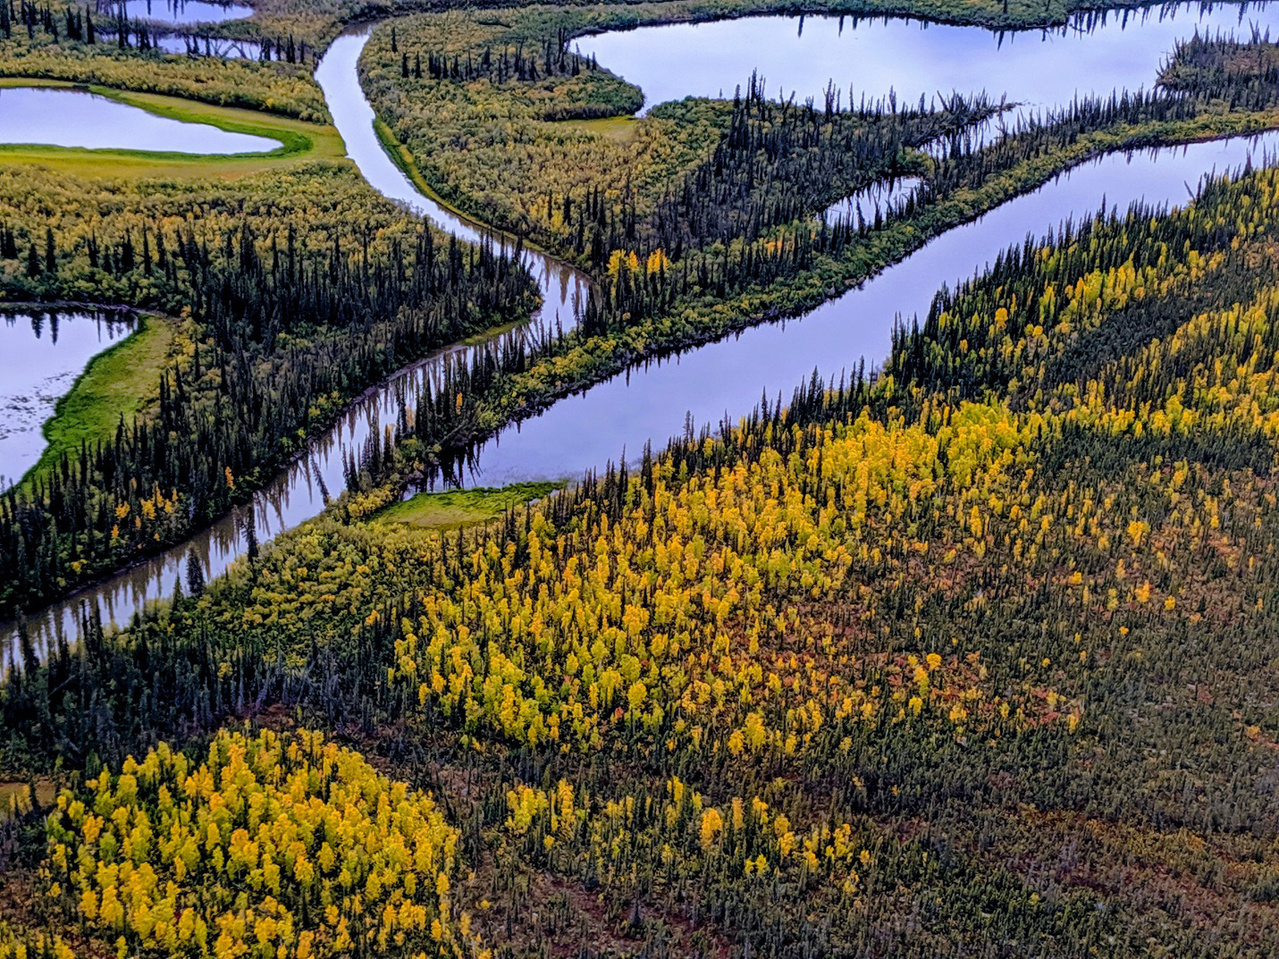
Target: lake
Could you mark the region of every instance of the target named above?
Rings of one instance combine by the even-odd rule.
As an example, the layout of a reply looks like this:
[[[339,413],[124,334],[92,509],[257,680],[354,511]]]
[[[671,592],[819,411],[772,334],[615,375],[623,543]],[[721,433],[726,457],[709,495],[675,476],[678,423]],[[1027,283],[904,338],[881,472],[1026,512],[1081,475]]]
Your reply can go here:
[[[209,124],[178,121],[89,92],[62,88],[0,88],[0,143],[42,145],[91,149],[114,149],[208,155],[224,155],[269,152],[282,145],[274,139],[222,130]]]
[[[8,488],[36,464],[46,446],[41,426],[52,416],[57,400],[65,395],[93,357],[125,339],[137,325],[133,315],[122,313],[50,312],[0,313],[0,490]]]

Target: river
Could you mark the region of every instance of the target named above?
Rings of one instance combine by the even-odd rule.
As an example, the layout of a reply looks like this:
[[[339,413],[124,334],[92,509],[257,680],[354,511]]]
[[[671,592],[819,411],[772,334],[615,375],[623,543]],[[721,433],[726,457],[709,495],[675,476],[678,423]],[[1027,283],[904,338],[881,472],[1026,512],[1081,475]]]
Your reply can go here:
[[[521,479],[572,478],[652,442],[656,446],[683,430],[688,413],[700,424],[747,413],[764,391],[786,395],[815,369],[834,376],[865,357],[869,366],[884,358],[896,318],[925,310],[938,287],[972,275],[997,253],[1030,233],[1044,234],[1066,219],[1090,216],[1104,203],[1123,209],[1137,200],[1156,205],[1184,202],[1202,175],[1235,167],[1279,147],[1279,133],[1252,140],[1232,140],[1112,157],[1077,169],[941,237],[858,288],[799,319],[756,328],[665,361],[643,365],[557,403],[542,414],[505,430],[478,450],[477,470],[469,482],[495,486]],[[330,431],[315,440],[302,458],[255,498],[253,514],[260,543],[320,513],[328,491],[340,491],[346,450],[361,450],[370,431],[392,421],[400,397],[473,346],[450,350],[414,365],[362,396]],[[105,620],[122,623],[148,602],[172,594],[189,553],[194,552],[210,578],[219,575],[245,550],[245,511],[240,510],[182,546],[28,618],[38,649],[61,628],[72,634],[85,603],[98,602]],[[490,235],[421,194],[383,150],[372,128],[372,110],[359,87],[357,65],[368,29],[338,38],[315,72],[350,155],[374,189],[424,215],[442,229],[472,242]],[[546,305],[537,323],[557,314],[567,327],[584,280],[558,261],[529,252],[525,261],[541,286]],[[1156,63],[1168,44],[1165,35],[1136,31],[1129,56]],[[908,77],[919,64],[902,59],[896,68]],[[966,27],[983,46],[988,33]],[[1184,19],[1187,36],[1197,21]],[[13,628],[0,628],[12,643]]]

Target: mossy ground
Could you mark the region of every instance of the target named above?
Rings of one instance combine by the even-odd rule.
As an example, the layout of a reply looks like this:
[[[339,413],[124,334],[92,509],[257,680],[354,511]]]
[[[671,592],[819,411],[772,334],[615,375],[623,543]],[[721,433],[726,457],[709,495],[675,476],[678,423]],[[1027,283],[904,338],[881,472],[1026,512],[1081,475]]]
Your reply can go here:
[[[438,493],[420,493],[407,500],[395,504],[378,514],[375,522],[404,524],[424,529],[456,529],[501,517],[509,509],[544,497],[565,486],[558,482],[530,482],[513,484],[505,487],[450,491]]]

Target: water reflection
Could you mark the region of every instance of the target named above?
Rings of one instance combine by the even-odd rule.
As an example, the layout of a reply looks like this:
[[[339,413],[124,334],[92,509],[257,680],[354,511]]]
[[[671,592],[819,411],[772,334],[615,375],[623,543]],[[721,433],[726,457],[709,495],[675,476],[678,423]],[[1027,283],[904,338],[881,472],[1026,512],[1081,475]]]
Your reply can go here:
[[[348,154],[374,189],[426,219],[440,229],[468,242],[477,243],[490,240],[500,247],[507,243],[507,238],[455,214],[421,193],[404,172],[387,154],[373,130],[374,112],[358,82],[358,62],[372,29],[362,26],[336,39],[326,52],[315,72],[316,79],[322,88],[331,115],[344,140]],[[586,289],[586,278],[560,261],[526,249],[521,260],[539,284],[545,305],[543,319],[570,328],[575,322],[575,305],[581,301]]]
[[[901,177],[878,182],[827,208],[822,215],[828,225],[847,223],[855,226],[862,223],[873,224],[886,219],[900,212],[906,201],[921,183],[918,177]]]
[[[263,47],[260,42],[247,40],[182,34],[171,34],[157,38],[153,41],[158,48],[168,53],[235,59],[263,60]]]
[[[29,618],[28,627],[39,650],[63,633],[74,637],[90,604],[98,603],[104,621],[125,624],[148,603],[171,596],[184,573],[188,555],[195,555],[207,580],[220,575],[248,550],[250,527],[257,542],[261,544],[319,514],[330,496],[345,488],[344,467],[349,454],[361,455],[370,436],[397,422],[402,406],[425,389],[434,390],[452,363],[469,363],[479,350],[498,350],[523,338],[548,335],[554,329],[570,329],[576,323],[577,307],[586,293],[586,278],[560,261],[526,250],[521,259],[538,283],[544,305],[527,326],[506,331],[479,344],[453,346],[400,371],[385,382],[365,392],[328,431],[310,443],[306,452],[245,507],[237,510],[181,546],[139,564],[92,589],[54,605]],[[356,71],[359,55],[369,36],[366,28],[336,39],[315,71],[336,126],[362,173],[378,191],[470,243],[490,240],[500,245],[504,238],[460,218],[423,196],[384,152],[372,126],[373,113],[360,88]],[[0,643],[14,649],[16,625],[0,626]]]
[[[128,20],[143,19],[170,24],[217,23],[249,18],[253,15],[253,8],[242,4],[209,2],[205,0],[98,0],[96,7],[99,14],[114,18],[122,15]]]
[[[754,73],[765,79],[771,92],[820,102],[832,82],[844,105],[890,98],[907,105],[957,92],[968,95],[984,92],[997,102],[1002,97],[1038,108],[1062,108],[1078,96],[1152,87],[1162,61],[1178,43],[1198,33],[1265,31],[1279,25],[1275,4],[1182,4],[1108,14],[1076,14],[1060,29],[1001,32],[900,18],[806,17],[766,16],[706,23],[645,27],[584,37],[578,42],[582,53],[643,89],[648,106],[689,96],[729,96]]]
[[[863,363],[870,369],[887,355],[898,318],[925,314],[940,286],[975,276],[1000,252],[1029,234],[1042,237],[1065,219],[1089,216],[1103,206],[1123,210],[1139,200],[1151,205],[1184,203],[1203,174],[1259,162],[1279,148],[1279,132],[1253,139],[1242,138],[1108,157],[1079,168],[946,234],[851,291],[799,319],[749,328],[736,336],[630,370],[555,404],[544,413],[508,428],[474,452],[467,485],[498,486],[521,481],[572,477],[630,454],[636,457],[647,443],[658,449],[691,422],[708,425],[745,416],[763,395],[786,397],[815,371],[832,381]]]
[[[269,152],[280,147],[280,142],[269,138],[226,131],[205,123],[184,122],[165,117],[85,91],[47,88],[0,88],[0,143],[43,145],[97,149],[117,149],[209,155]]]
[[[137,325],[133,315],[120,313],[73,313],[51,312],[0,313],[0,491],[9,487],[35,465],[46,446],[41,426],[52,416],[57,400],[64,396],[92,358],[127,337]]]

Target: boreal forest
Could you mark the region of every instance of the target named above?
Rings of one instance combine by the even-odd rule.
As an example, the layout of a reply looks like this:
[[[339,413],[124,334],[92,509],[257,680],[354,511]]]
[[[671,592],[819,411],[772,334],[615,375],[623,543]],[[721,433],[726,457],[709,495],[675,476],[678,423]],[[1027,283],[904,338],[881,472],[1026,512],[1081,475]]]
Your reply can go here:
[[[1123,0],[466,0],[0,0],[0,959],[1271,959],[1279,939],[1279,4],[1259,2],[1142,4]]]

